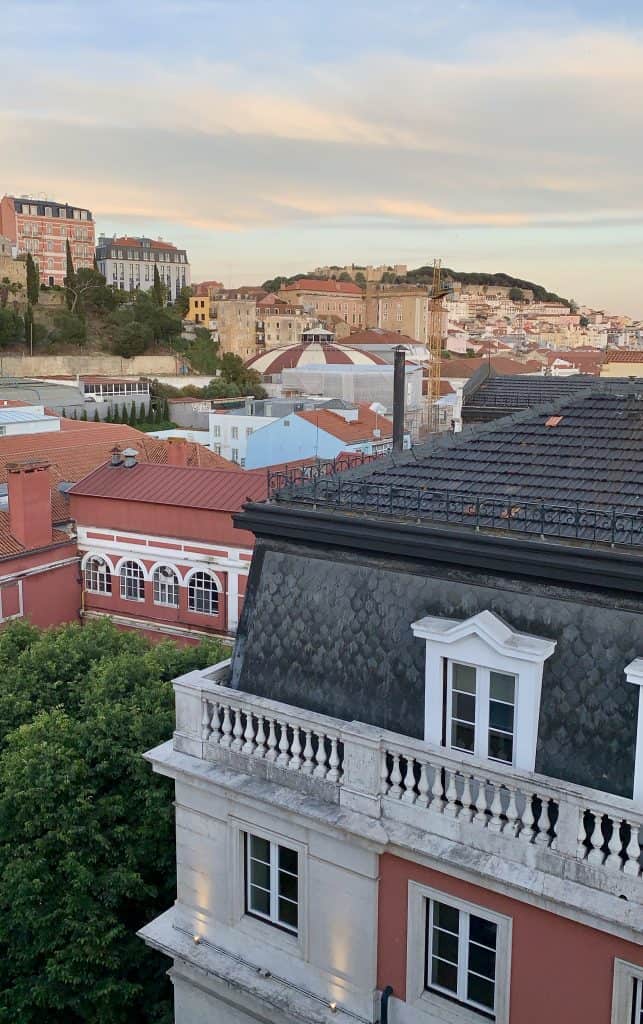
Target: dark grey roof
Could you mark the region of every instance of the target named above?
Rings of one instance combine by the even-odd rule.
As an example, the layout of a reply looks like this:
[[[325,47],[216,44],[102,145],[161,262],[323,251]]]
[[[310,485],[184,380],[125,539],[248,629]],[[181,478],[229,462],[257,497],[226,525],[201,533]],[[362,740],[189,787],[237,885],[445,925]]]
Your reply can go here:
[[[643,545],[643,380],[608,388],[585,388],[578,394],[548,407],[510,416],[482,426],[434,440],[414,450],[409,457],[387,459],[354,472],[339,475],[278,495],[280,500],[393,518],[456,523],[481,528],[504,529],[590,541]]]
[[[478,384],[470,389],[465,387],[463,399],[462,418],[464,423],[486,421],[517,411],[533,408],[547,403],[556,402],[567,399],[576,392],[597,386],[597,380],[595,376],[578,374],[565,377],[518,375],[503,375],[495,374],[492,369]]]

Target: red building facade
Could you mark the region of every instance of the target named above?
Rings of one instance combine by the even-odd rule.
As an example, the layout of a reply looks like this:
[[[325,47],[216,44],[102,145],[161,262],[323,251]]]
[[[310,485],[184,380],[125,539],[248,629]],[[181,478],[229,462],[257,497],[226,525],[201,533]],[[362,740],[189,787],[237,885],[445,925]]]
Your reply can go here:
[[[0,202],[0,235],[5,235],[17,246],[18,254],[31,253],[39,269],[41,284],[62,286],[67,273],[66,258],[67,241],[70,247],[75,270],[93,267],[95,248],[95,227],[91,211],[53,201],[23,197],[4,196]]]
[[[137,464],[134,455],[116,453],[113,461],[90,474],[70,491],[71,514],[76,522],[83,581],[82,610],[83,618],[107,615],[123,628],[138,629],[151,637],[170,636],[185,642],[196,642],[207,634],[225,635],[235,633],[244,597],[254,538],[251,533],[233,528],[232,517],[249,494],[260,500],[266,496],[266,474],[172,466]]]

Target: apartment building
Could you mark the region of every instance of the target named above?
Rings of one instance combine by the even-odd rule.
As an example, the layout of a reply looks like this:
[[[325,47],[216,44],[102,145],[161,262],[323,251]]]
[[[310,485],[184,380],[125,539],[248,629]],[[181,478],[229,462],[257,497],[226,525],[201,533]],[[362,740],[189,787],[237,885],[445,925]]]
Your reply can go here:
[[[639,380],[619,395],[589,391],[453,438],[435,439],[408,457],[381,460],[343,475],[284,487],[266,503],[248,503],[235,522],[258,538],[233,660],[176,679],[177,724],[173,739],[146,754],[155,770],[175,780],[178,900],[140,935],[172,961],[176,1024],[202,1021],[427,1024],[525,1024],[546,1019],[551,1024],[639,1024],[643,991],[641,839],[643,835],[643,525],[638,494],[643,483],[643,431]]]
[[[160,239],[155,240],[145,237],[124,236],[108,238],[101,235],[96,251],[97,266],[109,285],[127,291],[150,291],[154,283],[154,268],[158,269],[160,279],[166,290],[167,301],[172,302],[180,295],[181,289],[190,285],[190,267],[186,250],[177,248],[174,244]]]
[[[428,337],[429,321],[429,300],[427,287],[401,286],[380,286],[366,288],[366,327],[380,329],[405,335],[422,344],[426,343]],[[444,319],[444,330],[446,334],[446,313]]]
[[[288,303],[273,293],[269,293],[257,302],[257,345],[272,348],[298,344],[302,334],[310,327],[313,321],[310,315],[305,312],[303,306]]]
[[[22,293],[23,301],[26,297],[26,283],[27,279],[26,270],[26,262],[22,259],[13,258],[14,246],[11,240],[4,236],[0,235],[0,282],[7,282],[11,285],[18,285]]]
[[[363,290],[356,283],[317,279],[307,279],[303,278],[283,286],[279,291],[279,297],[288,302],[303,306],[306,311],[322,319],[329,314],[339,315],[350,327],[361,328],[365,323],[365,300]]]
[[[41,283],[48,286],[63,286],[67,271],[66,258],[66,245],[68,240],[75,270],[93,267],[95,247],[95,228],[91,210],[54,201],[5,195],[0,202],[0,234],[9,238],[15,247],[18,255],[31,253],[38,266]]]

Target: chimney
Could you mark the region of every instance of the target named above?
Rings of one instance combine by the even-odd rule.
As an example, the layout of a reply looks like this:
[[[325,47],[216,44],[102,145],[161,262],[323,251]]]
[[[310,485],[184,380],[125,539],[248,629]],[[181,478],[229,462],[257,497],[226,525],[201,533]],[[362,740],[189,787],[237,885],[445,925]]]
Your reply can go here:
[[[120,448],[116,445],[111,451],[111,466],[117,467],[122,465],[122,454]]]
[[[7,464],[7,470],[9,513],[9,527],[11,534],[27,549],[47,546],[52,543],[51,494],[49,463],[44,460],[34,460],[30,462]]]
[[[168,439],[168,452],[167,459],[168,465],[177,466],[187,466],[188,462],[188,454],[189,450],[186,441],[180,437],[172,437]]]
[[[403,447],[404,433],[405,388],[405,366],[406,352],[403,346],[397,346],[394,351],[393,410],[393,451],[402,451]]]
[[[131,468],[135,467],[137,463],[136,458],[137,454],[138,454],[137,450],[129,447],[123,450],[122,454],[124,458],[124,468]]]

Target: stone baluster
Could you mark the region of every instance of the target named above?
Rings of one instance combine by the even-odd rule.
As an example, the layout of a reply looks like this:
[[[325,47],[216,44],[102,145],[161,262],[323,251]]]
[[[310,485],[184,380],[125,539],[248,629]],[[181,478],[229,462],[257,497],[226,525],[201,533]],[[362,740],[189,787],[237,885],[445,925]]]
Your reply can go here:
[[[494,833],[498,834],[502,832],[505,822],[502,816],[503,812],[502,803],[502,788],[500,784],[493,782],[493,795],[490,807],[491,815],[488,822],[488,830]]]
[[[209,706],[209,702],[205,699],[203,699],[202,704],[201,736],[203,741],[208,741],[212,732],[210,711]]]
[[[324,733],[318,733],[318,743],[316,755],[316,766],[314,770],[313,775],[318,778],[325,778],[327,773],[327,758],[325,742],[326,737]]]
[[[265,758],[267,762],[274,763],[277,759],[277,742],[275,721],[272,717],[269,721],[269,730],[267,744],[268,749]]]
[[[550,840],[549,830],[550,826],[550,802],[548,798],[543,796],[540,800],[541,806],[540,814],[538,822],[538,830],[535,836],[534,842],[541,846],[549,846]]]
[[[276,762],[279,767],[286,768],[289,762],[289,745],[287,726],[287,722],[280,722],[280,726],[279,755]]]
[[[333,782],[339,782],[341,773],[340,770],[340,762],[338,750],[338,738],[334,736],[329,738],[331,739],[331,748],[329,760],[329,769],[326,778]]]
[[[587,857],[588,863],[598,866],[602,865],[604,860],[604,855],[602,849],[604,842],[604,838],[601,825],[602,821],[600,814],[592,812],[594,821],[594,826],[591,836],[589,837],[590,847]]]
[[[460,808],[458,801],[458,797],[456,779],[457,775],[456,771],[450,769],[446,770],[448,777],[448,783],[446,789],[445,798],[446,802],[442,811],[446,817],[456,818],[459,814]]]
[[[444,804],[443,785],[441,768],[437,765],[433,765],[433,779],[431,789],[432,798],[430,808],[437,813],[442,813]]]
[[[430,789],[427,772],[427,768],[426,763],[422,760],[420,768],[420,775],[418,783],[418,795],[417,804],[422,807],[426,808],[428,806],[430,797],[429,798]]]
[[[302,773],[306,775],[312,775],[314,768],[314,763],[313,759],[314,753],[312,742],[311,729],[304,729],[305,739],[303,754],[304,758],[302,769]]]
[[[516,837],[518,833],[520,823],[517,806],[516,797],[516,788],[513,786],[507,786],[509,797],[506,812],[507,821],[504,831],[507,836]]]
[[[525,806],[522,815],[522,827],[518,837],[525,842],[532,843],[535,837],[535,819],[533,807],[534,794],[528,791],[524,793],[525,801]]]
[[[291,745],[291,756],[287,767],[291,770],[300,770],[302,763],[302,759],[301,755],[302,749],[300,737],[300,730],[299,726],[295,725],[293,727],[293,737]]]
[[[225,705],[224,710],[222,728],[222,736],[220,745],[225,748],[230,748],[232,741],[232,733],[231,710],[229,705]]]
[[[389,778],[388,757],[388,753],[385,748],[381,753],[380,770],[380,794],[385,797],[389,791]]]
[[[391,798],[399,799],[403,793],[400,785],[402,778],[400,767],[400,754],[392,754],[393,762],[390,778],[391,785],[388,794]]]
[[[623,866],[624,873],[633,877],[638,877],[640,870],[639,857],[640,859],[641,849],[639,841],[639,825],[634,822],[626,821],[625,825],[629,827],[630,835],[626,850],[627,859]]]
[[[611,834],[608,843],[608,854],[605,861],[605,867],[613,871],[620,871],[622,867],[623,862],[621,858],[622,842],[620,834],[620,829],[621,823],[619,819],[611,818]]]
[[[214,701],[212,704],[212,711],[210,723],[211,734],[210,737],[210,742],[217,744],[220,742],[221,731],[220,722],[220,705]]]
[[[244,740],[242,748],[242,753],[249,755],[253,754],[255,747],[255,730],[253,718],[251,711],[246,712],[246,724],[243,736]]]
[[[243,734],[242,713],[240,708],[236,708],[234,711],[234,719],[233,736],[234,738],[231,745],[231,749],[238,752],[241,751],[243,745],[242,738]]]
[[[403,790],[402,801],[409,804],[413,804],[416,802],[415,781],[415,777],[414,768],[415,762],[414,758],[409,756],[406,761],[406,768],[403,781]]]
[[[581,806],[579,809],[579,819],[577,841],[577,850],[576,855],[578,860],[585,860],[587,856],[587,829],[585,821],[585,815],[584,810]]]
[[[258,758],[264,758],[266,751],[265,719],[263,715],[259,715],[255,743],[254,756]]]
[[[461,800],[462,805],[458,819],[468,823],[472,820],[474,813],[472,806],[473,801],[471,784],[472,776],[467,773],[463,775],[463,788]]]
[[[487,783],[485,779],[478,779],[478,790],[475,803],[476,811],[472,819],[476,824],[486,827],[488,819],[487,810],[488,803],[487,788]]]

